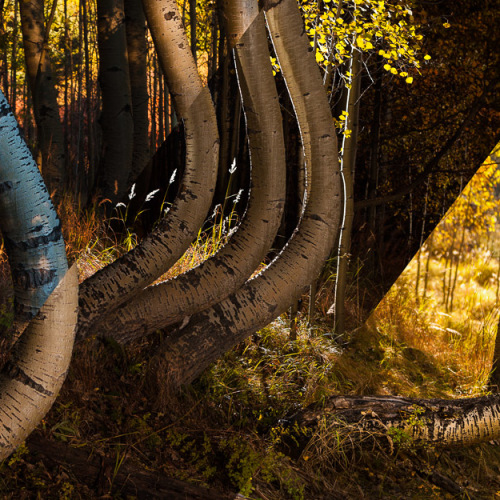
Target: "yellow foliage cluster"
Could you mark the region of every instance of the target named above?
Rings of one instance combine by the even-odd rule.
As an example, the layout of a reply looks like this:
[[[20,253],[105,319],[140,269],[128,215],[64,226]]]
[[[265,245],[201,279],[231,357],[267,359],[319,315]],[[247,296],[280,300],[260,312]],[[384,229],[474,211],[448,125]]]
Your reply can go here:
[[[391,3],[385,1],[363,0],[326,0],[315,2],[308,0],[299,0],[305,21],[306,30],[311,39],[311,45],[316,48],[316,61],[324,68],[330,65],[339,66],[350,58],[353,46],[362,52],[376,51],[378,48],[378,54],[386,60],[384,69],[395,75],[399,74],[410,85],[414,77],[408,74],[421,66],[417,57],[421,49],[420,41],[424,38],[418,31],[419,25],[415,23],[412,11],[406,2],[397,0]],[[431,56],[425,55],[423,60],[429,60]]]
[[[465,227],[472,238],[480,232],[487,233],[494,233],[500,214],[500,206],[498,202],[498,194],[500,190],[500,170],[498,166],[498,157],[490,155],[467,185],[440,223],[441,231],[436,232],[434,245],[442,251],[450,247],[458,229]]]

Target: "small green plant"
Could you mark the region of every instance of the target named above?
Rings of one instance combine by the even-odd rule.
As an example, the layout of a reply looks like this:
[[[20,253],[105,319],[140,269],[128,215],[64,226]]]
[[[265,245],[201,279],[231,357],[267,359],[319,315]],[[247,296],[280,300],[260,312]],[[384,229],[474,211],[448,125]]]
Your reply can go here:
[[[8,460],[8,466],[11,467],[16,464],[22,461],[24,456],[28,455],[29,451],[25,443],[23,442],[14,452],[10,457]]]
[[[393,444],[398,448],[403,448],[408,447],[411,442],[412,442],[412,438],[409,432],[404,429],[397,427],[389,427],[387,431],[387,435],[391,438]]]

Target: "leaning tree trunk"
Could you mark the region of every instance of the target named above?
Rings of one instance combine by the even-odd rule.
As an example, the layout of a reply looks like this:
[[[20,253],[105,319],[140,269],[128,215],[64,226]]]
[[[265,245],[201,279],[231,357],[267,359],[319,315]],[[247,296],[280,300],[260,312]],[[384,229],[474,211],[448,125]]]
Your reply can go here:
[[[49,57],[43,53],[47,50],[48,34],[45,30],[44,21],[44,5],[43,0],[20,0],[21,25],[26,64],[27,79],[33,98],[34,113],[37,126],[39,146],[41,153],[41,164],[42,172],[50,193],[55,193],[56,199],[62,195],[65,185],[66,176],[65,167],[65,145],[63,128],[61,124],[56,90]]]
[[[97,0],[99,64],[99,80],[102,96],[102,110],[100,121],[102,132],[102,159],[98,176],[99,194],[101,198],[111,201],[113,206],[122,199],[127,189],[127,184],[132,168],[132,157],[134,141],[134,126],[132,116],[132,103],[128,59],[125,24],[124,0]]]
[[[215,113],[208,88],[202,85],[187,40],[175,0],[160,2],[144,0],[145,12],[159,58],[178,116],[183,117],[186,139],[186,164],[180,192],[167,214],[158,224],[157,229],[129,253],[86,280],[80,289],[79,335],[83,336],[98,317],[115,308],[167,271],[178,259],[196,236],[208,212],[215,186],[219,143]]]
[[[65,378],[71,357],[77,314],[77,298],[78,282],[76,265],[67,273],[67,263],[60,225],[37,166],[20,134],[19,128],[4,96],[0,90],[0,225],[5,243],[13,278],[18,333],[29,319],[33,318],[14,348],[13,354],[0,374],[0,460],[6,458],[31,432],[50,409]]]
[[[303,27],[303,22],[295,0],[285,0],[275,5],[268,5],[266,17],[278,57],[296,112],[301,131],[308,172],[310,193],[306,208],[298,229],[279,256],[260,274],[231,296],[209,309],[191,317],[187,325],[182,329],[166,339],[165,352],[169,385],[176,386],[188,383],[225,352],[286,310],[290,304],[302,294],[320,271],[331,249],[338,229],[341,206],[337,143],[333,122],[318,67],[310,51],[309,41]]]
[[[112,337],[119,341],[124,342],[177,322],[224,299],[243,285],[263,260],[274,240],[281,221],[285,194],[285,156],[281,113],[271,65],[264,16],[259,10],[256,3],[251,4],[246,0],[231,0],[226,11],[229,41],[234,46],[238,80],[244,105],[252,168],[252,184],[249,204],[242,223],[226,245],[217,254],[194,269],[176,278],[149,288],[115,311],[99,326],[99,334]]]

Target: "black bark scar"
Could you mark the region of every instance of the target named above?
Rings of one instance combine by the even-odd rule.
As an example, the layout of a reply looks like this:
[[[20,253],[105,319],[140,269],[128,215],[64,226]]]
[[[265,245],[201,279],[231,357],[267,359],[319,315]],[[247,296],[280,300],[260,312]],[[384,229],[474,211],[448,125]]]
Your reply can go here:
[[[6,375],[10,377],[11,379],[16,380],[25,385],[33,389],[39,393],[49,396],[53,396],[55,394],[53,392],[46,389],[40,384],[36,382],[30,377],[18,366],[9,362],[6,364],[5,371]]]

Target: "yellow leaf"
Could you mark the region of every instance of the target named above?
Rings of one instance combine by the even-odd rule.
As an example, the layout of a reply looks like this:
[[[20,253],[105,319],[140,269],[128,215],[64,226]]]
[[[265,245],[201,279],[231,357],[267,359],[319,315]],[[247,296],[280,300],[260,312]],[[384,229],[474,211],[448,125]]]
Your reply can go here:
[[[430,60],[431,58],[431,56],[427,54],[427,55],[424,56],[424,60]]]
[[[443,24],[443,27],[445,28],[449,28],[452,26],[447,22]]]
[[[384,67],[384,68],[386,71],[390,71],[391,70],[391,66],[389,64],[385,64]]]
[[[413,81],[413,77],[409,76],[406,80],[405,79],[406,83],[411,84]]]
[[[320,53],[322,52],[317,51],[316,54],[316,61],[317,63],[321,63],[324,59],[324,56]]]

